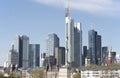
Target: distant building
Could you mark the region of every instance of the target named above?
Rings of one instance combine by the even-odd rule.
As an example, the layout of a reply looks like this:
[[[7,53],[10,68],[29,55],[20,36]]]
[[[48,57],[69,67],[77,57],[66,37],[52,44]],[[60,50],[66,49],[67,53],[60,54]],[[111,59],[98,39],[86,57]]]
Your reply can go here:
[[[117,63],[116,56],[116,52],[111,52],[111,53],[113,64]]]
[[[56,66],[56,60],[54,56],[46,56],[45,60],[44,61],[44,66],[45,68],[48,64],[49,66],[49,67],[52,71],[52,68],[55,64]]]
[[[83,66],[88,66],[92,63],[90,63],[90,58],[89,57],[85,57],[85,65]]]
[[[88,57],[90,57],[91,63],[92,64],[96,64],[96,40],[97,32],[94,30],[90,30],[88,33],[89,38],[88,36],[89,41],[88,39],[89,43],[88,41],[89,45]]]
[[[88,39],[89,43],[88,41],[89,45],[89,50],[87,54],[88,57],[90,58],[91,64],[95,64],[100,65],[101,63],[101,36],[97,34],[98,33],[94,30],[90,30],[88,33],[88,37],[89,41]]]
[[[103,65],[107,64],[107,60],[108,48],[109,47],[105,46],[103,47],[102,48],[102,59],[101,57],[102,61],[101,60],[102,64]]]
[[[19,63],[19,54],[18,53],[11,50],[10,51],[8,55],[8,64],[11,65],[11,64],[14,65],[18,65]]]
[[[56,65],[63,66],[61,65],[65,65],[65,48],[63,47],[56,47],[55,50],[55,55],[56,61]]]
[[[14,51],[14,45],[12,43],[11,48],[10,50],[9,50],[7,63],[8,63],[7,67],[9,67],[11,65],[18,65],[19,63],[19,53]]]
[[[59,69],[58,76],[57,78],[71,78],[71,74],[70,70],[66,67],[63,67]]]
[[[77,67],[81,67],[82,65],[82,32],[81,23],[75,23],[73,19],[69,16],[69,8],[66,8],[65,21],[65,27],[66,29],[65,34],[66,48],[65,46],[66,50],[65,53],[66,51],[66,57],[65,55],[66,59],[65,57],[66,61],[66,65],[68,66]]]
[[[83,54],[82,58],[83,62],[82,60],[82,65],[85,65],[85,58],[87,58],[87,53],[88,49],[87,51],[87,46],[83,46]]]
[[[46,42],[46,52],[48,56],[54,56],[55,54],[55,47],[59,47],[59,40],[58,36],[54,33],[53,34],[49,34],[47,39]]]
[[[29,46],[29,37],[28,37],[25,35],[19,35],[17,36],[16,36],[13,42],[15,43],[13,43],[14,47],[14,51],[18,53],[19,53],[19,65],[17,66],[25,68],[29,67],[28,66],[28,60]]]
[[[29,67],[32,68],[39,67],[40,65],[40,44],[29,44]]]
[[[45,65],[45,63],[46,53],[41,53],[40,62],[40,67],[44,67]]]
[[[101,56],[102,58],[101,49],[102,49],[101,46],[102,45],[101,42],[102,44],[101,39],[101,35],[97,35],[96,40],[96,63],[97,65],[101,65]]]
[[[120,78],[120,66],[118,65],[119,66],[115,65],[117,66],[93,66],[89,67],[91,66],[87,67],[83,67],[81,70],[81,78],[112,78],[110,77],[115,78]]]
[[[82,27],[81,23],[75,23],[74,28],[74,58],[73,67],[77,67],[78,68],[82,66]]]

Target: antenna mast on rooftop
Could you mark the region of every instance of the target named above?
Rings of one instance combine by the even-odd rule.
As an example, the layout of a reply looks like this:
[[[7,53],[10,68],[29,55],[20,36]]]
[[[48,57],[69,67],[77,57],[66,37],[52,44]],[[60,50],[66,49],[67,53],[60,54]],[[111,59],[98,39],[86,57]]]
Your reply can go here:
[[[65,13],[65,17],[68,17],[69,15],[69,6],[70,0],[67,0],[66,3]]]

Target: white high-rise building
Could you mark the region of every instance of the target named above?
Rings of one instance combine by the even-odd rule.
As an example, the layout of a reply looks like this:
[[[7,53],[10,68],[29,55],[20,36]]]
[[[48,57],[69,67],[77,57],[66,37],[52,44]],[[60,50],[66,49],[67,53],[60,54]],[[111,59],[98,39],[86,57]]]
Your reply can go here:
[[[73,67],[81,67],[82,65],[82,59],[81,61],[82,57],[82,33],[81,24],[79,23],[75,23],[73,19],[69,16],[69,8],[67,8],[66,11],[65,19],[65,23],[66,27],[65,26],[66,29],[65,34],[66,32],[65,36],[66,36],[65,42],[66,40],[66,64],[68,67],[68,64]]]

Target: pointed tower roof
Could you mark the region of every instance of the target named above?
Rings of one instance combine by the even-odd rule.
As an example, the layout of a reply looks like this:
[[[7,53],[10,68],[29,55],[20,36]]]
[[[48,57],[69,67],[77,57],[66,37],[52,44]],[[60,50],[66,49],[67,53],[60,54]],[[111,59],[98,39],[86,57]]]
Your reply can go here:
[[[69,0],[67,0],[67,5],[65,9],[65,17],[68,17],[69,15]]]
[[[66,10],[65,13],[65,17],[68,17],[69,15],[69,8],[68,7],[64,10]]]

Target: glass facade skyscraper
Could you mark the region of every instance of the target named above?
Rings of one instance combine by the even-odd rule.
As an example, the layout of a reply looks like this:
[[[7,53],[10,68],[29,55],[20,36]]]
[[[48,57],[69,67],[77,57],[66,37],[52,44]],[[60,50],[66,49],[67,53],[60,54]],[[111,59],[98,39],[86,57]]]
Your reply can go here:
[[[54,33],[53,34],[49,34],[47,39],[46,42],[46,52],[48,56],[54,56],[55,54],[55,47],[59,47],[59,40],[58,36]]]
[[[88,57],[90,57],[91,64],[96,64],[96,38],[97,32],[93,30],[90,30],[88,33],[89,38],[88,36],[89,40],[89,48]]]
[[[102,47],[102,58],[101,59],[103,60],[101,60],[103,64],[103,65],[107,64],[107,60],[108,48],[109,47],[106,46]]]
[[[97,65],[101,65],[101,59],[102,61],[101,57],[102,59],[102,55],[101,48],[102,50],[101,44],[102,46],[101,41],[101,36],[99,35],[97,35],[96,40],[96,63]]]
[[[29,67],[32,68],[39,67],[40,65],[40,45],[38,44],[29,44]]]
[[[65,53],[66,51],[66,56],[65,61],[66,59],[66,65],[68,66],[69,65],[73,67],[81,67],[82,65],[82,33],[81,24],[79,23],[75,23],[73,19],[69,16],[69,10],[70,9],[66,8],[65,23],[66,27],[64,28],[66,28],[65,31],[65,37],[66,45],[66,49]]]
[[[29,67],[28,66],[28,59],[29,45],[29,37],[28,37],[25,35],[20,35],[16,36],[14,40],[14,45],[13,43],[14,47],[14,51],[19,53],[19,65],[17,66],[25,68]]]
[[[101,36],[96,34],[98,33],[94,30],[90,30],[88,33],[88,37],[89,41],[88,39],[89,43],[88,41],[89,45],[89,50],[87,54],[87,55],[90,59],[91,64],[101,64],[101,55],[102,57],[101,50]]]
[[[75,23],[74,26],[74,63],[75,67],[81,67],[82,65],[82,31],[81,24],[79,23]]]

